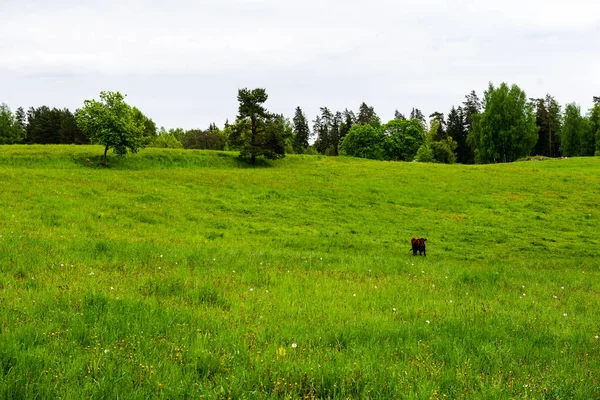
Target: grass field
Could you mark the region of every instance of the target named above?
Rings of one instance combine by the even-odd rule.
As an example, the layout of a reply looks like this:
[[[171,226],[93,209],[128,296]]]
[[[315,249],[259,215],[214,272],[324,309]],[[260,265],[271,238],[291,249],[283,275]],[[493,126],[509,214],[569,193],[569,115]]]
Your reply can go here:
[[[344,158],[296,156],[250,168],[233,153],[150,149],[124,159],[111,157],[107,169],[98,165],[103,149],[92,146],[0,146],[0,398],[113,399],[117,398],[385,398],[430,399],[479,398],[600,399],[600,236],[600,158],[586,158],[478,166],[390,163]],[[427,257],[412,257],[410,238],[417,235],[428,238]]]

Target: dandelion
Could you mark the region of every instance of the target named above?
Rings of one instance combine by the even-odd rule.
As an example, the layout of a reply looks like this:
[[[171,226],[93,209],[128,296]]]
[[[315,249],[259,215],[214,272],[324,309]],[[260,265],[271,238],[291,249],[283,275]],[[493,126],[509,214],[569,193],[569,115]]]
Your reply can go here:
[[[599,336],[597,335],[596,334],[595,339],[599,339]]]
[[[448,279],[448,276],[445,276],[445,279]]]
[[[293,348],[297,348],[297,344],[296,343],[292,343],[291,346]]]
[[[216,258],[213,258],[213,261],[216,261]]]
[[[379,287],[375,286],[373,287],[376,289]]]
[[[160,258],[163,258],[163,255],[161,253]]]
[[[449,303],[453,303],[453,300],[449,300]]]
[[[397,311],[396,308],[392,308],[392,311],[395,312]]]
[[[521,295],[525,297],[527,295],[524,293]]]
[[[269,290],[267,288],[266,293],[269,293]]]
[[[353,297],[356,297],[356,294],[354,292]]]
[[[114,290],[114,289],[111,285],[110,290]]]
[[[430,321],[428,320],[424,321],[428,324],[430,324]]]
[[[64,267],[64,264],[61,263],[60,266],[63,267]]]
[[[524,289],[525,287],[523,284],[522,288]]]
[[[105,349],[104,352],[106,354],[107,354],[111,351],[109,349]]]
[[[251,293],[254,289],[255,288],[250,288]]]
[[[555,295],[552,297],[555,299],[557,299],[557,296]]]
[[[564,313],[563,316],[566,317],[567,317],[567,313]]]
[[[262,315],[258,317],[261,319],[264,317]]]
[[[425,273],[422,269],[421,273],[424,274]]]
[[[233,270],[232,273],[235,273],[237,271]]]
[[[158,267],[158,270],[161,270],[162,268],[163,267]]]
[[[561,290],[564,290],[564,286],[561,286]]]
[[[432,287],[435,288],[435,284],[432,284]]]

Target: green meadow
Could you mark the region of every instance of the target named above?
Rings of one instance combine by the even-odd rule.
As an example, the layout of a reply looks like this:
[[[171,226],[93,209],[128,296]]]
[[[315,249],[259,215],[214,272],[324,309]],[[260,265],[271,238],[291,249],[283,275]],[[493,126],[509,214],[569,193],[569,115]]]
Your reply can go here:
[[[600,211],[600,157],[472,166],[370,161],[354,158],[289,155],[283,160],[250,166],[229,152],[149,149],[123,159],[110,155],[108,168],[99,165],[103,148],[92,146],[0,146],[0,399],[288,398],[351,399],[515,399],[600,399]],[[427,257],[413,256],[409,241],[414,235],[427,238]]]

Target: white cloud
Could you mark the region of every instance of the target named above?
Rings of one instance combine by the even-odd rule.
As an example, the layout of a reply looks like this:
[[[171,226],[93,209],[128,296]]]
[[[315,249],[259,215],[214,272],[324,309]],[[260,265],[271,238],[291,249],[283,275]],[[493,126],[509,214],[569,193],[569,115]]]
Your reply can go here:
[[[0,5],[3,22],[0,26],[0,86],[9,105],[50,105],[75,107],[104,89],[122,90],[161,125],[201,126],[235,117],[235,88],[265,86],[270,94],[270,106],[290,116],[296,104],[304,107],[311,119],[323,104],[333,109],[356,108],[362,100],[372,104],[384,119],[391,117],[395,108],[407,113],[414,105],[429,113],[435,110],[447,111],[473,89],[483,91],[488,81],[518,83],[531,97],[552,93],[563,103],[577,100],[586,108],[600,83],[599,71],[600,2],[589,0],[556,1],[512,0],[497,1],[453,0],[402,1],[374,0],[367,3],[351,0],[305,0],[301,2],[269,0],[173,1],[97,0],[4,0]]]

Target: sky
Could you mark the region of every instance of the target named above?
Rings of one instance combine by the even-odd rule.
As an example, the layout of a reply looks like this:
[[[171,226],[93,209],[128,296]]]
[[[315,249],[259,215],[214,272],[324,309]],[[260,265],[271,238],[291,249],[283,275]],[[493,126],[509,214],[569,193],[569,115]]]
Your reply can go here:
[[[516,84],[530,97],[537,98],[550,93],[562,104],[577,102],[585,111],[592,106],[592,96],[600,96],[600,0],[407,0],[305,0],[299,1],[275,0],[0,0],[0,100],[13,109],[46,106],[75,110],[104,90],[119,91],[127,96],[126,100],[164,128],[207,128],[212,121],[220,126],[237,116],[237,89],[263,87],[269,95],[266,108],[292,118],[298,105],[312,121],[323,105],[335,111],[347,108],[356,111],[363,101],[374,108],[384,122],[392,118],[396,109],[408,115],[413,107],[420,108],[426,116],[437,110],[447,114],[451,107],[460,105],[473,89],[481,98],[489,82]]]

